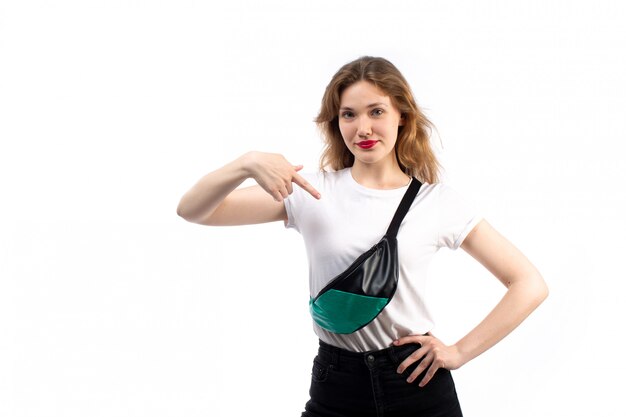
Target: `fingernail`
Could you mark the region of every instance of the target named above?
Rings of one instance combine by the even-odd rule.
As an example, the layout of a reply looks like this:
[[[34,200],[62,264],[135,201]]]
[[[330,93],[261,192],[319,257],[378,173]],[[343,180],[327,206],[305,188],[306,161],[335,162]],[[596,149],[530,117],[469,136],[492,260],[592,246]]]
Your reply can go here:
[[[413,380],[410,376],[407,380],[408,384],[409,383],[413,382]]]

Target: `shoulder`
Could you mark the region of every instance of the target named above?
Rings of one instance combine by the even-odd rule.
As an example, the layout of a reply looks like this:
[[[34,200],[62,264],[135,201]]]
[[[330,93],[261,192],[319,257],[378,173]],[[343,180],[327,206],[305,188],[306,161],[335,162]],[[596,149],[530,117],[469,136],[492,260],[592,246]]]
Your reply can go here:
[[[474,199],[466,192],[448,183],[439,182],[432,184],[425,183],[419,193],[418,198],[424,202],[428,201],[427,206],[437,211],[440,218],[450,218],[459,216],[464,217],[468,215],[474,214],[480,211]]]
[[[429,184],[428,185],[432,190],[437,197],[439,205],[449,206],[451,205],[453,206],[457,204],[465,204],[469,203],[469,200],[464,192],[460,190],[456,187],[448,183],[440,182],[439,183]]]

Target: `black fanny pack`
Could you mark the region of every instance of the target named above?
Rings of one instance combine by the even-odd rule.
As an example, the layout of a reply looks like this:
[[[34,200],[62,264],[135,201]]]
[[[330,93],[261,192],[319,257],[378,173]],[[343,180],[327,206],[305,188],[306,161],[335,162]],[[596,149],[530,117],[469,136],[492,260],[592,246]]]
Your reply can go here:
[[[360,256],[344,271],[331,280],[316,296],[309,301],[310,312],[316,324],[332,333],[345,334],[352,333],[362,328],[374,320],[391,300],[397,288],[399,271],[398,262],[397,241],[396,237],[401,223],[409,209],[422,184],[414,176],[396,211],[389,227],[382,239],[371,248]]]

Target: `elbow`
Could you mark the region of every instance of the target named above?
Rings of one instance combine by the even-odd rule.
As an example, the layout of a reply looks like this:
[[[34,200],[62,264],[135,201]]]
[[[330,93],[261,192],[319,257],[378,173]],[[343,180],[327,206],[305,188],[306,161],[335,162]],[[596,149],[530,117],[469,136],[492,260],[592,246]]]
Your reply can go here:
[[[549,296],[549,288],[540,274],[534,274],[522,280],[515,282],[509,286],[509,290],[513,290],[521,295],[525,299],[529,306],[533,310],[539,306]]]
[[[188,212],[184,209],[184,206],[181,201],[181,203],[179,203],[176,210],[176,214],[180,217],[187,221],[193,222]]]
[[[535,275],[535,279],[532,281],[536,284],[534,286],[537,293],[538,298],[542,301],[546,299],[547,298],[549,294],[549,290],[547,285],[544,279],[538,271],[537,271]]]
[[[185,219],[184,211],[180,203],[179,203],[178,207],[177,205],[176,214],[180,217],[181,217]]]
[[[202,225],[215,225],[211,221],[211,216],[200,217],[200,215],[196,213],[193,213],[188,210],[186,210],[182,204],[179,204],[176,210],[176,214],[180,217],[189,222]]]
[[[539,275],[538,275],[531,286],[532,295],[532,299],[536,308],[538,306],[545,301],[549,294],[549,289],[543,278]]]
[[[549,293],[549,289],[546,283],[542,279],[542,287],[540,291],[540,302],[542,302],[548,297]]]

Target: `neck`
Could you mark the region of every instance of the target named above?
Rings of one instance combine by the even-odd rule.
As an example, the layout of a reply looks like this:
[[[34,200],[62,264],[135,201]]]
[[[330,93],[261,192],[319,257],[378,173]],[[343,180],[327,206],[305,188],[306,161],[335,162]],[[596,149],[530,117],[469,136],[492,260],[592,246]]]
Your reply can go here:
[[[368,188],[381,189],[392,189],[404,187],[410,182],[410,177],[403,172],[395,159],[382,162],[375,164],[366,164],[356,159],[351,169],[353,179],[358,183]]]

